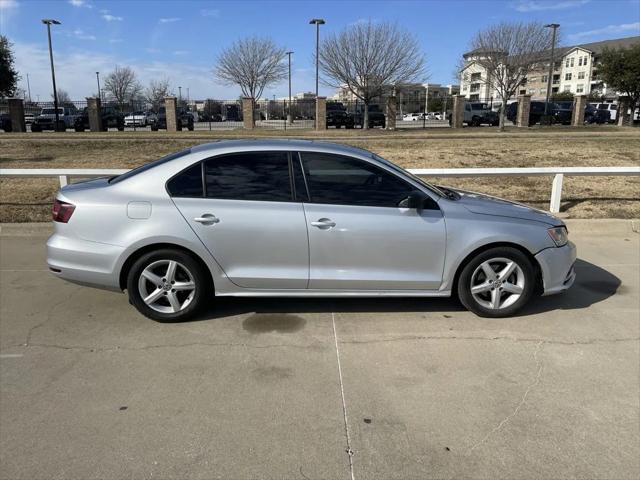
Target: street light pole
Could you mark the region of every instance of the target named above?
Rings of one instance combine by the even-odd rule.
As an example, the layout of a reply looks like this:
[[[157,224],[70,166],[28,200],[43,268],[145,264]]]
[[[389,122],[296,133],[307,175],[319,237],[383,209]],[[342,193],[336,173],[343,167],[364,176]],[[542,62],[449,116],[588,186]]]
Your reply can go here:
[[[291,55],[295,52],[291,51],[286,52],[286,53],[288,57],[288,95],[289,99],[288,110],[288,124],[292,124],[291,105],[292,98],[291,77]]]
[[[308,23],[316,25],[316,90],[315,94],[317,99],[319,92],[319,29],[320,25],[327,23],[322,19],[313,19]]]
[[[30,86],[29,75],[28,73],[26,74],[28,90],[29,103],[31,103],[32,102]]]
[[[550,92],[552,87],[552,79],[554,68],[554,52],[556,40],[556,31],[560,25],[556,23],[545,25],[545,28],[552,28],[552,36],[551,57],[547,82],[546,98],[545,105],[545,117],[549,118],[548,117],[548,109],[550,96]]]
[[[96,73],[98,92],[98,97],[102,102],[101,91],[99,76],[99,72],[97,70]]]
[[[182,87],[181,86],[177,87],[179,88],[179,99],[178,103],[180,106],[181,102],[181,91]]]
[[[62,23],[53,19],[43,19],[42,23],[47,25],[48,41],[51,67],[53,88],[54,101],[55,117],[56,122],[55,126],[56,132],[58,129],[59,118],[58,105],[58,100],[55,76],[54,63],[52,49],[51,32],[50,27],[53,23],[53,25],[59,25]]]

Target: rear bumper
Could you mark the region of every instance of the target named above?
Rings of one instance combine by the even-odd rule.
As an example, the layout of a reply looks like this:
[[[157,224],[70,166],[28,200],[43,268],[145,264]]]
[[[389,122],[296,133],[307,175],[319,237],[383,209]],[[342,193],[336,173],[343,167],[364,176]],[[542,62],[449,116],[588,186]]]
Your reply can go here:
[[[557,248],[549,248],[541,251],[535,257],[540,265],[542,271],[543,289],[543,295],[552,295],[566,290],[572,286],[576,277],[574,266],[577,256],[577,251],[574,243],[568,242],[565,246]]]
[[[58,277],[71,282],[94,287],[120,291],[119,280],[119,274],[115,270],[117,261],[124,251],[123,247],[67,237],[59,233],[54,233],[48,240],[46,245],[47,251],[47,263],[51,272]]]

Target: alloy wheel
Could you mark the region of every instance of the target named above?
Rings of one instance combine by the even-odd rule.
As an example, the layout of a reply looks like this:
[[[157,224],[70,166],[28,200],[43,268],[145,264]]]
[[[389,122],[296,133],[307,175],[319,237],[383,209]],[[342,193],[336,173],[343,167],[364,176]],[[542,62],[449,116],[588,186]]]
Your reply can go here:
[[[476,302],[487,309],[498,310],[506,308],[514,304],[520,298],[524,291],[525,287],[525,275],[521,267],[514,261],[510,259],[501,257],[496,257],[485,261],[476,268],[471,276],[470,288],[471,294]]]
[[[141,298],[148,307],[160,313],[176,313],[182,311],[192,302],[196,289],[196,285],[192,273],[179,261],[165,259],[167,260],[157,260],[150,264],[142,271],[138,280],[138,288]]]

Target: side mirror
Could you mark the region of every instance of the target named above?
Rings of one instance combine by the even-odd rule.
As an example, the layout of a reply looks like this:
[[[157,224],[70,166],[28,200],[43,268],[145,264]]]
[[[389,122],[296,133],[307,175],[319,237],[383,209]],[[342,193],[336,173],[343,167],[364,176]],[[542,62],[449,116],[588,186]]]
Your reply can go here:
[[[400,208],[419,209],[423,208],[425,200],[425,196],[423,194],[414,192],[410,194],[404,199],[399,202],[398,207]]]

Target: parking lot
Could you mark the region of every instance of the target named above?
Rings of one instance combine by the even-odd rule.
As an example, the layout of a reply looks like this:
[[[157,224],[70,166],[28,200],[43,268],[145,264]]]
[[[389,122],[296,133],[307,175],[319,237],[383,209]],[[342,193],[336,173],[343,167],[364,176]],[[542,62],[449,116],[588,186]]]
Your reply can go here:
[[[64,478],[464,478],[637,478],[640,474],[640,274],[640,237],[637,224],[623,220],[569,221],[570,235],[579,250],[576,285],[562,296],[540,298],[517,318],[481,319],[463,310],[456,301],[445,299],[219,299],[196,321],[180,324],[158,324],[137,314],[124,295],[77,286],[56,279],[46,271],[44,244],[50,228],[47,224],[5,224],[0,231],[0,477],[13,479]]]

